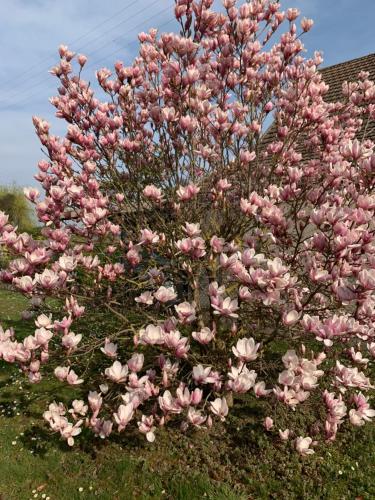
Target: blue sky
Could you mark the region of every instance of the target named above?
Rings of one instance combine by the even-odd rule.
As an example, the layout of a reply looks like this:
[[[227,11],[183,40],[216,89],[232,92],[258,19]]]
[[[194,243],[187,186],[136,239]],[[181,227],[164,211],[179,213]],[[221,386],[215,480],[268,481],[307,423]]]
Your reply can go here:
[[[85,53],[89,58],[85,72],[85,79],[93,80],[95,70],[99,67],[111,67],[116,60],[122,60],[126,64],[130,62],[137,52],[137,33],[157,26],[162,31],[174,31],[177,25],[173,20],[173,0],[74,0],[0,0],[0,18],[2,22],[0,36],[0,184],[10,184],[14,182],[22,186],[35,184],[33,178],[38,160],[43,157],[38,140],[35,135],[31,120],[33,113],[51,122],[54,134],[63,133],[63,122],[54,118],[54,109],[47,101],[54,94],[57,80],[48,74],[48,70],[57,60],[57,46],[62,43],[67,44],[74,51]],[[308,54],[317,49],[323,51],[325,66],[375,52],[374,22],[375,16],[375,0],[282,0],[282,8],[298,7],[306,17],[312,17],[315,22],[314,29],[303,38]]]

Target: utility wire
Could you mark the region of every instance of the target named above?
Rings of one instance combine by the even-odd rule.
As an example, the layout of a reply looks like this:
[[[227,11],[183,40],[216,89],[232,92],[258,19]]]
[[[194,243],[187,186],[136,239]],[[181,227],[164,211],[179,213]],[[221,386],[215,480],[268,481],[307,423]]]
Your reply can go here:
[[[95,42],[99,40],[104,36],[125,23],[127,23],[136,17],[141,14],[155,4],[161,0],[154,0],[152,3],[138,11],[131,16],[121,21],[102,33],[98,36],[86,42],[78,48],[75,52],[79,52],[87,46],[91,45]],[[34,88],[45,82],[45,77],[39,74],[34,75],[26,80],[21,78],[23,75],[21,74],[18,78],[20,79],[19,83],[13,86],[11,90],[11,94],[6,97],[7,99],[11,99],[17,96],[18,92],[13,92],[14,89],[21,86],[28,85],[27,91],[30,89]],[[110,41],[94,51],[94,53],[100,51],[104,47],[111,44],[114,41]],[[136,0],[126,7],[128,8],[139,2]],[[38,80],[31,85],[30,86],[30,81],[34,81],[36,77]],[[170,6],[165,9],[164,10],[170,9]],[[92,28],[91,32],[95,30]],[[115,16],[111,16],[112,19]],[[86,35],[82,35],[82,37],[87,35],[88,33]]]
[[[12,87],[10,97],[8,94],[7,98],[12,98],[14,95],[13,90],[18,87],[22,87],[27,85],[27,89],[24,90],[28,91],[30,88],[34,88],[40,84],[44,84],[44,75],[38,73],[28,78],[24,78],[18,77],[19,81],[17,84]],[[78,48],[75,52],[79,52],[87,46],[91,46],[91,45],[99,40],[108,33],[112,31],[119,26],[130,21],[146,10],[145,7],[131,16],[113,26],[109,29],[103,33],[96,37],[86,42]],[[128,5],[127,8],[138,2],[138,0],[135,0],[132,4]],[[36,79],[32,86],[30,83]],[[54,61],[56,61],[56,57],[54,57]]]
[[[13,101],[12,103],[8,103],[4,102],[3,109],[10,107],[14,107],[15,103],[18,107],[28,103],[30,99],[35,96],[39,95],[39,92],[33,92],[31,95],[27,94],[23,96],[21,95],[21,101]],[[93,61],[90,65],[85,66],[85,70],[90,69],[90,67],[97,67],[97,65],[106,60],[113,55],[118,53],[127,48],[125,46],[111,52],[102,58],[97,61]],[[175,20],[175,18],[173,17],[157,27],[158,30],[163,27]],[[152,16],[130,30],[132,31],[137,29],[146,22],[156,16]],[[41,83],[35,85],[32,87],[39,86]],[[158,14],[160,14],[167,9],[165,9]],[[44,79],[42,83],[46,82]],[[51,84],[52,86],[52,82],[50,80]]]
[[[95,31],[102,26],[125,11],[138,2],[138,0],[134,0],[131,4],[124,7],[106,19],[102,22],[97,24],[84,34],[73,40],[70,44],[76,44],[76,43]],[[51,55],[45,58],[40,60],[25,70],[21,73],[9,79],[4,82],[2,82],[2,86],[6,85],[13,82],[14,78],[18,78],[23,76],[28,73],[33,69],[37,67],[41,64],[45,62],[49,62],[50,60],[55,58],[55,56],[51,54]]]
[[[122,37],[119,37],[115,39],[108,42],[104,45],[99,48],[88,54],[87,55],[89,59],[95,54],[101,51],[102,48],[110,45],[117,42],[121,41]],[[148,21],[152,20],[155,16],[153,15],[140,23],[131,29],[131,31],[137,30],[139,28],[143,27]],[[88,66],[88,68],[92,67],[94,63],[95,66],[103,60],[103,58],[98,61],[92,61]],[[168,10],[170,10],[170,6],[169,6],[159,12],[158,15],[162,14]],[[123,50],[123,47],[120,47],[119,49],[112,53],[111,53],[104,57],[106,58],[114,53],[116,53],[119,51]],[[174,18],[174,17],[167,22],[171,22]],[[159,27],[161,27],[167,23],[164,23],[164,24]]]

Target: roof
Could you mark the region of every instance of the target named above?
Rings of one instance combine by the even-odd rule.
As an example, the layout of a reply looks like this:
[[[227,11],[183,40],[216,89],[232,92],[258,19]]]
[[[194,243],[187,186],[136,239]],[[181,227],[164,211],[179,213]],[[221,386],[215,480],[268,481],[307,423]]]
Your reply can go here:
[[[358,80],[358,74],[363,71],[369,72],[369,79],[375,81],[375,52],[358,58],[333,65],[319,70],[326,84],[330,87],[324,97],[325,102],[339,102],[342,98],[342,86],[345,81],[352,82]],[[265,133],[262,139],[263,148],[276,139],[276,128],[273,123]],[[373,120],[366,125],[366,138],[370,139],[375,142],[375,121]],[[297,149],[304,149],[302,146]]]
[[[339,101],[342,96],[342,84],[346,81],[356,81],[359,73],[363,71],[369,72],[369,80],[375,80],[375,53],[365,56],[333,65],[320,70],[324,81],[329,85],[329,89],[325,97],[325,101],[332,102]]]

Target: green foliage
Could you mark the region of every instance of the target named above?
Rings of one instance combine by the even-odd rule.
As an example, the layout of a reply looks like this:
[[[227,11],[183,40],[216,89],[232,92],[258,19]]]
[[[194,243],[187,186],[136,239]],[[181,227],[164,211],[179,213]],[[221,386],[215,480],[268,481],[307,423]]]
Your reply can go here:
[[[12,186],[0,186],[0,211],[2,211],[9,215],[9,222],[18,227],[21,232],[25,231],[29,231],[33,229],[35,225],[35,218],[32,206],[23,194],[22,188],[14,185]]]

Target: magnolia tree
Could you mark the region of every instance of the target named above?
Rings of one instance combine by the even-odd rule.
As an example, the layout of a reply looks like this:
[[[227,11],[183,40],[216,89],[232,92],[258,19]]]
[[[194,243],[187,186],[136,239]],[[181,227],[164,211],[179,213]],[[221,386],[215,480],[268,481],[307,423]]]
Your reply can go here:
[[[68,406],[52,401],[43,418],[71,445],[85,426],[104,439],[112,433],[136,428],[152,443],[159,427],[176,421],[184,432],[190,427],[208,429],[216,421],[225,421],[238,394],[267,399],[271,410],[279,405],[294,410],[314,393],[323,408],[320,441],[332,441],[344,420],[358,427],[375,416],[368,399],[374,388],[369,376],[375,353],[374,143],[366,138],[367,122],[375,118],[375,87],[366,73],[359,74],[357,83],[344,83],[342,99],[334,104],[324,101],[328,88],[317,69],[323,60],[318,52],[311,60],[302,57],[301,35],[314,24],[293,9],[282,12],[277,1],[253,0],[238,6],[235,0],[224,0],[223,14],[211,10],[213,0],[176,0],[175,15],[181,26],[180,34],[141,33],[139,55],[129,67],[117,61],[113,71],[103,68],[96,73],[104,97],[100,100],[82,74],[87,58],[60,46],[60,62],[50,72],[59,79],[58,95],[50,99],[59,117],[68,123],[65,137],[52,136],[48,122],[36,117],[33,122],[48,159],[40,160],[36,177],[44,194],[33,188],[24,190],[43,226],[41,240],[16,231],[3,213],[0,218],[1,245],[14,257],[0,278],[29,297],[35,313],[35,333],[22,340],[11,329],[0,332],[0,356],[7,362],[16,363],[32,382],[38,382],[51,365],[57,378],[83,395]],[[279,430],[281,440],[290,440],[303,456],[313,453],[314,440],[306,432],[299,437],[289,428]],[[112,322],[100,324],[100,334],[86,330],[84,318],[100,311],[110,313]],[[280,340],[289,346],[279,362],[273,353]],[[279,428],[273,413],[264,415],[266,429]],[[49,315],[49,295],[60,305],[59,311]],[[272,132],[264,132],[273,119]]]

